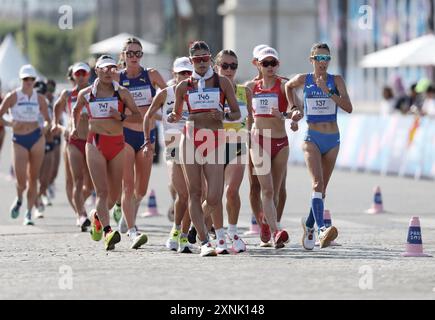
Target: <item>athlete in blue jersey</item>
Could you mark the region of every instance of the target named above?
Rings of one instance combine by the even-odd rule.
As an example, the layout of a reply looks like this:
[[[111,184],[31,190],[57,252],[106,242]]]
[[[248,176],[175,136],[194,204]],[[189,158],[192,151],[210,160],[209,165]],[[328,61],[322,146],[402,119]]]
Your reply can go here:
[[[330,50],[327,44],[319,43],[312,46],[310,60],[314,69],[314,73],[306,74],[298,74],[286,84],[286,94],[293,111],[292,116],[292,121],[300,121],[305,113],[308,126],[303,147],[306,163],[312,178],[313,192],[310,212],[307,219],[302,218],[302,225],[304,232],[302,240],[303,247],[308,250],[312,250],[315,245],[314,225],[316,222],[319,232],[319,240],[321,248],[327,247],[338,235],[338,230],[333,226],[326,228],[323,220],[324,202],[327,186],[334,168],[339,151],[340,137],[337,121],[337,106],[350,114],[353,108],[342,76],[328,74],[327,70],[331,59]],[[299,109],[294,103],[293,90],[304,85],[304,110]]]
[[[138,123],[124,123],[123,131],[125,139],[125,153],[123,179],[122,206],[123,219],[120,223],[120,231],[123,233],[127,232],[131,239],[134,239],[136,230],[135,224],[137,212],[141,201],[146,194],[151,173],[152,159],[147,158],[142,151],[145,142],[142,122]],[[140,61],[143,55],[142,46],[139,40],[135,38],[128,38],[124,45],[121,58],[125,63],[125,68],[119,75],[119,84],[129,90],[132,95],[141,115],[143,119],[156,93],[156,87],[165,88],[166,84],[159,72],[153,69],[145,69],[140,65]],[[120,218],[121,209],[118,203],[115,207],[114,211],[115,221]],[[151,143],[154,144],[155,140],[155,125],[153,120],[151,126]]]

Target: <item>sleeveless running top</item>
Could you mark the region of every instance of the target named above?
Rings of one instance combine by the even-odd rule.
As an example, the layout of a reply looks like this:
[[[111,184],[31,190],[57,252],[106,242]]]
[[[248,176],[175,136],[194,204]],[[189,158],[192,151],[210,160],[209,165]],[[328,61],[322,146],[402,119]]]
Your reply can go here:
[[[69,114],[72,114],[72,112],[76,105],[79,92],[79,91],[76,86],[75,88],[67,92],[68,96],[68,102],[67,102]],[[85,105],[82,109],[81,114],[87,114],[87,109]]]
[[[156,92],[155,88],[152,85],[149,75],[148,70],[142,69],[141,73],[138,77],[130,79],[131,78],[127,78],[127,73],[125,68],[120,74],[120,84],[128,89],[132,95],[134,99],[135,103],[137,107],[146,107],[151,105],[153,97],[155,96]]]
[[[120,97],[118,89],[119,89],[119,84],[113,80],[113,86],[115,91],[113,97],[97,98],[96,95],[97,95],[95,83],[92,85],[91,92],[85,96],[87,102],[86,106],[90,119],[111,119],[112,117],[110,113],[111,107],[121,113],[124,113],[125,107]]]
[[[331,122],[337,122],[337,107],[336,103],[323,92],[316,84],[314,80],[314,74],[307,74],[304,87],[304,112],[306,116],[308,123]],[[333,75],[327,73],[327,80],[326,82],[329,89],[334,93],[338,94],[335,84]]]
[[[38,122],[40,113],[40,109],[37,92],[34,89],[30,98],[25,94],[23,93],[21,89],[16,90],[17,100],[15,104],[11,109],[11,113],[13,121],[24,122]]]
[[[182,117],[178,122],[174,123],[169,123],[167,120],[168,116],[172,113],[175,103],[175,92],[176,84],[166,88],[167,96],[165,101],[162,107],[162,121],[164,132],[178,132],[182,133],[184,127],[189,115],[188,109],[186,104],[184,101],[183,106]]]
[[[282,92],[281,87],[282,79],[278,77],[275,82],[274,86],[270,89],[262,89],[263,80],[259,80],[255,81],[255,85],[253,90],[253,94],[252,105],[255,118],[256,117],[274,117],[271,113],[273,108],[277,109],[281,112],[286,112],[288,105],[286,97]]]
[[[214,81],[213,87],[207,88],[203,88],[201,93],[196,89],[193,84],[193,79],[192,77],[188,79],[187,92],[185,96],[185,101],[186,101],[189,113],[195,113],[208,112],[216,110],[220,110],[223,111],[223,107],[225,102],[225,96],[223,91],[221,90],[219,80],[219,74],[214,73],[213,77]]]
[[[242,85],[237,85],[236,88],[236,96],[240,111],[241,115],[239,119],[234,121],[230,121],[225,119],[223,121],[223,125],[225,130],[233,129],[237,131],[241,129],[246,127],[246,119],[248,115],[247,102],[246,87]],[[229,112],[230,110],[229,106],[225,103],[225,112]]]

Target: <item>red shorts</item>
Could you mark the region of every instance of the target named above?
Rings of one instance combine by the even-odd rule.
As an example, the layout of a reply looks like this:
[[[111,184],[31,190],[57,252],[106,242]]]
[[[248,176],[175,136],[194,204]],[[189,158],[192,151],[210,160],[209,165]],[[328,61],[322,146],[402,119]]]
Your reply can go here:
[[[263,149],[264,150],[263,146],[264,144],[264,139],[270,139],[270,154],[272,161],[282,149],[288,146],[289,146],[288,137],[289,136],[287,136],[280,138],[265,138],[261,135],[254,135],[253,138],[255,142],[259,143],[259,144]],[[265,151],[269,153],[269,150],[265,150]]]
[[[193,136],[194,137],[190,136],[190,133],[185,126],[183,129],[183,133],[186,137],[187,139],[192,140],[194,145],[195,149],[204,144],[205,143],[207,143],[207,147],[205,149],[202,156],[206,157],[207,155],[207,151],[209,150],[211,151],[217,149],[220,144],[225,144],[225,132],[222,128],[222,130],[213,130],[214,137],[213,141],[208,141],[208,137],[207,136],[203,136],[199,138],[197,138],[198,132],[201,130],[207,130],[205,129],[193,128]]]
[[[89,132],[88,136],[87,143],[94,145],[100,151],[107,161],[110,161],[118,155],[124,148],[124,136],[122,135],[115,136],[111,136],[93,133],[94,132]]]
[[[82,139],[78,139],[70,138],[68,142],[71,145],[76,147],[83,155],[84,156],[86,156],[85,152],[85,148],[86,144],[87,141]]]

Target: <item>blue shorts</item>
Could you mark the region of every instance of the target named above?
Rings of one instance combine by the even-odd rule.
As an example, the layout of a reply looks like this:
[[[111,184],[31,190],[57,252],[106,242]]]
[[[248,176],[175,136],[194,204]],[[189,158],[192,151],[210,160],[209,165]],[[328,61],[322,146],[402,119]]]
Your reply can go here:
[[[25,135],[21,135],[13,134],[13,138],[12,141],[17,144],[22,146],[28,150],[29,151],[31,150],[35,143],[37,143],[40,138],[42,135],[41,129],[37,127],[37,129],[30,133]]]
[[[323,155],[327,153],[331,150],[340,145],[340,136],[339,132],[335,133],[322,133],[314,130],[308,129],[305,136],[304,141],[313,143],[317,146],[321,154]]]
[[[142,131],[137,131],[129,129],[124,127],[123,129],[125,141],[128,144],[134,149],[135,153],[139,152],[142,148],[144,144],[145,140],[144,139],[144,132]],[[155,128],[150,131],[150,143],[154,143],[156,139],[156,128]]]

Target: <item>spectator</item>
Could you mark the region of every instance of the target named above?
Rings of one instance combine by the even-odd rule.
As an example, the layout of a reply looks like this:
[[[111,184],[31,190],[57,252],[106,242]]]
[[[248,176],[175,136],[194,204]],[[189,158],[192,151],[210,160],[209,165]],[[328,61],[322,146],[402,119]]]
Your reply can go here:
[[[381,104],[380,111],[380,115],[383,116],[387,116],[394,113],[395,112],[395,108],[396,100],[395,100],[392,88],[386,85],[383,89],[383,98]]]
[[[431,117],[435,117],[435,87],[434,85],[430,85],[426,91],[426,95],[423,104],[421,111],[422,115]]]
[[[417,84],[413,84],[410,88],[410,90],[409,95],[399,98],[395,106],[395,109],[400,111],[401,113],[406,114],[411,113],[409,112],[418,113],[421,111],[422,104],[422,101],[421,96],[417,93],[416,88]]]

